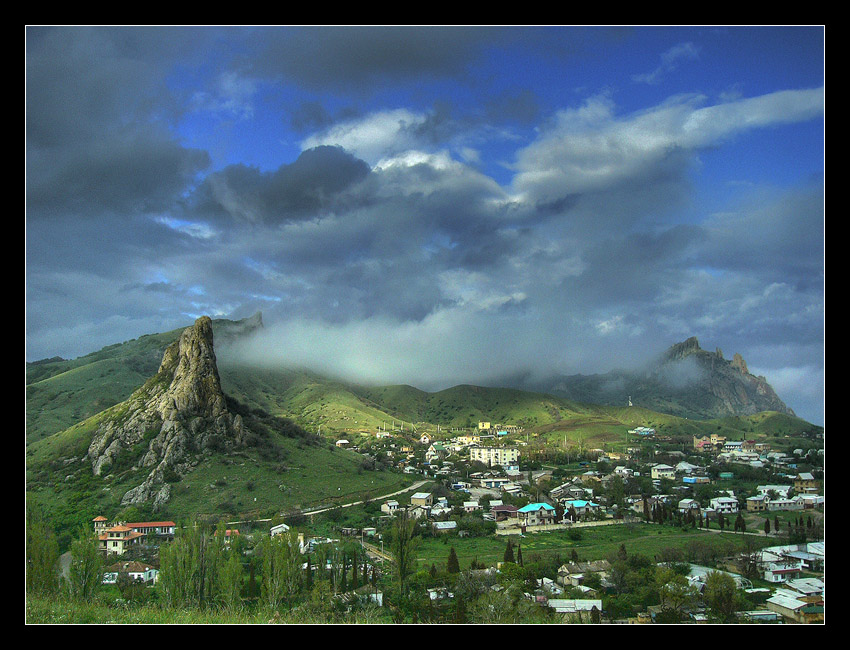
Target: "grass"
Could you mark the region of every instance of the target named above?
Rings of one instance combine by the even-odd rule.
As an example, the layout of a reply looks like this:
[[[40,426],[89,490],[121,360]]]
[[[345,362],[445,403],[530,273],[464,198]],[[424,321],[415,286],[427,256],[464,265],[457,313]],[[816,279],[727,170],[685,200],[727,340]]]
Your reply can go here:
[[[522,546],[524,560],[529,561],[535,554],[545,557],[557,556],[566,562],[574,549],[582,561],[605,559],[617,552],[621,544],[625,544],[628,554],[642,554],[653,558],[667,548],[676,548],[685,551],[697,541],[703,551],[712,551],[720,555],[727,555],[743,548],[749,540],[763,546],[776,543],[774,539],[730,534],[694,529],[684,531],[680,528],[639,523],[580,528],[580,539],[571,539],[568,531],[556,531],[526,534],[525,538],[518,535],[469,538],[450,537],[425,539],[421,548],[418,560],[420,568],[429,568],[432,563],[438,566],[446,565],[450,547],[454,547],[462,569],[468,568],[473,559],[490,566],[502,561],[508,538],[516,546]]]

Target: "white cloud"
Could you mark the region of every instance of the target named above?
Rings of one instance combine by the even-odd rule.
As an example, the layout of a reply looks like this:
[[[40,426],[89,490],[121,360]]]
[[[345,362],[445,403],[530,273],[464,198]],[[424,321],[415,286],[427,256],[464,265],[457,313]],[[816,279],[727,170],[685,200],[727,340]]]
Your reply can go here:
[[[646,111],[622,117],[616,116],[614,103],[606,96],[591,97],[580,108],[563,110],[558,113],[552,127],[542,132],[536,141],[518,153],[513,188],[519,195],[538,200],[551,201],[574,194],[612,190],[624,184],[650,181],[655,178],[683,176],[694,153],[747,130],[813,119],[822,114],[824,107],[824,89],[786,91],[700,108],[706,98],[698,96],[681,96]]]
[[[664,76],[676,70],[681,62],[698,59],[700,48],[689,41],[674,46],[661,55],[661,63],[656,69],[649,73],[637,74],[632,77],[633,81],[652,85],[660,83]]]
[[[416,130],[426,122],[427,116],[404,108],[373,113],[361,119],[353,120],[337,124],[322,132],[309,137],[300,144],[304,150],[323,145],[341,146],[347,151],[374,166],[380,160],[391,157],[408,150],[417,148],[420,139],[416,136]]]

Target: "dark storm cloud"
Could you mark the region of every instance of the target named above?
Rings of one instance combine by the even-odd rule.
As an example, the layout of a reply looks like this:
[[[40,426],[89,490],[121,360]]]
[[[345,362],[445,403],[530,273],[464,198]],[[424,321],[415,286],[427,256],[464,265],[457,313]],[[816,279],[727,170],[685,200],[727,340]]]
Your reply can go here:
[[[37,217],[70,211],[82,216],[96,217],[106,213],[165,210],[210,162],[206,152],[182,146],[162,125],[174,119],[180,110],[162,80],[171,55],[190,49],[190,39],[170,39],[170,30],[74,28],[54,28],[28,31],[26,104],[28,200],[30,216]]]
[[[310,216],[332,204],[334,197],[354,184],[365,179],[370,172],[368,165],[338,147],[320,146],[303,152],[293,163],[282,166],[274,172],[265,172],[243,165],[232,165],[207,177],[191,202],[198,215],[220,216],[226,215],[238,221],[253,223],[277,223]]]
[[[260,35],[261,46],[255,68],[261,75],[279,75],[308,87],[323,87],[334,86],[349,89],[391,79],[464,75],[470,63],[481,53],[481,47],[506,31],[492,28],[442,27],[424,29],[419,27],[303,27],[283,30],[264,30]]]

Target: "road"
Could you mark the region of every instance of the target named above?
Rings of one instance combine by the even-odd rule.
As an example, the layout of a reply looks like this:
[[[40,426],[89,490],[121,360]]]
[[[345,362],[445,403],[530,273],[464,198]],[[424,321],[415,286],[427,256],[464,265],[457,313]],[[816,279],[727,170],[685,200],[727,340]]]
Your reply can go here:
[[[375,497],[369,500],[371,501],[384,499],[402,494],[417,489],[430,482],[429,480],[423,480],[395,492]],[[311,516],[339,508],[346,508],[365,503],[361,499],[360,501],[352,502],[340,505],[331,506],[315,510],[302,512],[303,515]],[[228,527],[236,524],[271,521],[270,517],[269,519],[255,519],[247,521],[241,521],[227,522]]]
[[[413,484],[410,486],[392,493],[376,497],[371,501],[384,499],[417,489],[431,481],[425,480]],[[311,511],[304,511],[302,514],[309,516],[336,509],[337,508],[345,508],[365,503],[361,500],[359,501],[353,502],[336,506],[332,506]]]

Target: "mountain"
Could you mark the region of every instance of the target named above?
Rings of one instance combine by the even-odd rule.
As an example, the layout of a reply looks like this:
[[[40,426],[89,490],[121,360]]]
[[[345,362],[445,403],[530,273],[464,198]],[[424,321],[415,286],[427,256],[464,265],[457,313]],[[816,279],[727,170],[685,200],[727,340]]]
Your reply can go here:
[[[157,373],[132,395],[118,410],[102,420],[95,431],[85,459],[91,464],[93,474],[99,476],[112,468],[119,456],[140,448],[143,452],[134,463],[135,468],[149,470],[143,481],[123,496],[122,505],[141,503],[153,499],[154,507],[169,500],[171,485],[165,478],[185,475],[190,469],[198,454],[210,450],[227,451],[244,445],[245,437],[241,416],[229,413],[221,386],[214,352],[212,322],[208,317],[201,317],[192,326],[185,329],[179,338],[167,348]]]
[[[702,350],[695,336],[670,347],[658,360],[639,371],[613,371],[605,374],[560,376],[535,385],[536,389],[573,400],[608,405],[625,405],[629,402],[657,412],[695,419],[707,419],[753,415],[767,410],[795,417],[794,412],[778,396],[764,377],[751,375],[742,356],[736,353],[731,360],[725,359],[720,348],[713,352]]]
[[[269,516],[285,510],[347,502],[393,492],[412,483],[413,477],[386,471],[379,465],[366,463],[360,453],[340,448],[289,420],[243,403],[223,391],[214,344],[214,322],[204,316],[185,329],[165,348],[156,371],[124,400],[63,430],[48,434],[27,446],[27,499],[51,512],[56,521],[78,522],[82,518],[134,508],[142,518],[167,510],[170,516]],[[111,352],[126,360],[126,350],[115,349]],[[61,374],[84,370],[84,363]],[[57,374],[35,384],[62,376]],[[100,357],[95,365],[109,357]]]

